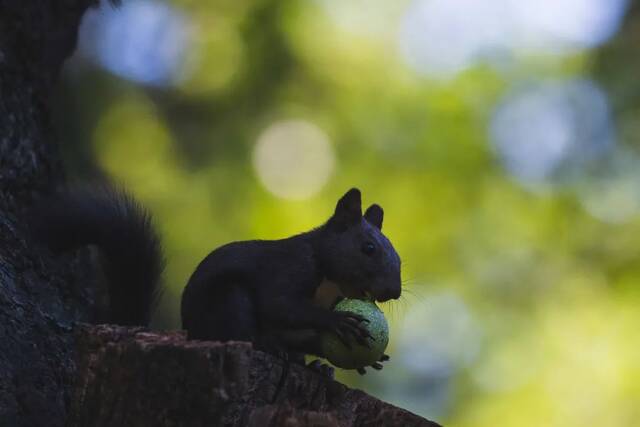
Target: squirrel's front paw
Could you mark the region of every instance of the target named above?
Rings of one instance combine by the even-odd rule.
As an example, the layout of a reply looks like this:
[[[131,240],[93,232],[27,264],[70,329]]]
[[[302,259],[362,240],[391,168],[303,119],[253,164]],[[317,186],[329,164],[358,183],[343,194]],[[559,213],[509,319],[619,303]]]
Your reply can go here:
[[[379,361],[372,364],[369,366],[376,370],[380,370],[384,368],[381,362],[389,361],[390,357],[388,355],[384,354],[383,354],[379,360]],[[357,371],[360,375],[365,375],[366,371],[365,367],[361,367],[363,368],[358,368]]]
[[[367,342],[367,338],[373,338],[369,332],[364,326],[363,323],[369,323],[369,320],[355,313],[342,311],[333,311],[331,329],[344,344],[350,349],[353,341],[354,340],[360,344],[369,348],[370,344]]]

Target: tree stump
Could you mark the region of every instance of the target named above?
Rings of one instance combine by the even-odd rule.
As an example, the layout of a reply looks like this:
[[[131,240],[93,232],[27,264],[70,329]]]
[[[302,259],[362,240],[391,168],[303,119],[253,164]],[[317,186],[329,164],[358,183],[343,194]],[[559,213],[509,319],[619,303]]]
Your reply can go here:
[[[351,389],[305,367],[253,349],[251,343],[187,341],[181,332],[158,333],[139,328],[127,328],[109,325],[80,327],[77,338],[77,375],[69,416],[69,426],[318,426],[415,426],[436,427],[435,423],[372,397],[361,391]]]

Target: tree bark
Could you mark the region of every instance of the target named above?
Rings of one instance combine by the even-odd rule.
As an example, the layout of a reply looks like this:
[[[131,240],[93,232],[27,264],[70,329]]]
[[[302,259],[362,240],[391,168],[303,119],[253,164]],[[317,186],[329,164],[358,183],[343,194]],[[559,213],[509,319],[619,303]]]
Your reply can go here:
[[[301,365],[290,363],[252,348],[251,343],[237,342],[229,343],[186,341],[182,333],[153,333],[143,329],[102,325],[81,327],[78,334],[78,374],[69,421],[70,427],[89,426],[285,426],[296,427],[317,426],[414,426],[437,427],[437,424],[329,379]]]
[[[64,59],[73,50],[80,17],[90,2],[86,0],[0,0],[0,425],[14,426],[63,425],[74,371],[72,323],[88,318],[89,297],[83,290],[73,287],[71,278],[81,267],[67,263],[54,264],[38,255],[25,237],[21,216],[33,197],[49,190],[61,180],[61,170],[54,145],[48,108],[48,94]]]

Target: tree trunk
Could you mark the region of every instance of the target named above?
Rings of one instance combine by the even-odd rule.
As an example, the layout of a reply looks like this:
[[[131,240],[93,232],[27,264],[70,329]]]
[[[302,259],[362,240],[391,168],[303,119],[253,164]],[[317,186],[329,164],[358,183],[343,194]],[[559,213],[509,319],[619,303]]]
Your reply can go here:
[[[409,412],[378,400],[360,391],[350,389],[307,368],[252,349],[251,343],[237,342],[229,343],[186,341],[182,333],[152,333],[142,329],[104,325],[80,328],[78,335],[78,380],[75,387],[69,425],[73,427],[88,426],[288,426],[292,427],[355,426],[412,426],[437,427],[437,425]]]
[[[48,109],[48,92],[58,73],[63,60],[73,49],[80,17],[89,4],[87,0],[0,0],[0,425],[14,426],[63,425],[74,371],[72,325],[74,321],[87,319],[88,298],[82,290],[73,288],[69,279],[79,266],[55,265],[39,257],[24,236],[21,214],[34,196],[47,191],[61,179],[61,170],[55,150]]]

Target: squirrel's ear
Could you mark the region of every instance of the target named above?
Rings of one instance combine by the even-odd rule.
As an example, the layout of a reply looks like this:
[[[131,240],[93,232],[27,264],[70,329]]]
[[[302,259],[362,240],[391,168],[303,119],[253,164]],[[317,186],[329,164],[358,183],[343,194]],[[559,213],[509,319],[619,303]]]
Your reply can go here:
[[[359,222],[362,218],[361,201],[361,192],[356,188],[351,188],[337,203],[334,214],[331,219],[330,222],[339,229],[344,229]]]
[[[369,223],[380,229],[382,228],[383,219],[384,213],[383,209],[377,204],[373,204],[365,211],[364,217]]]

